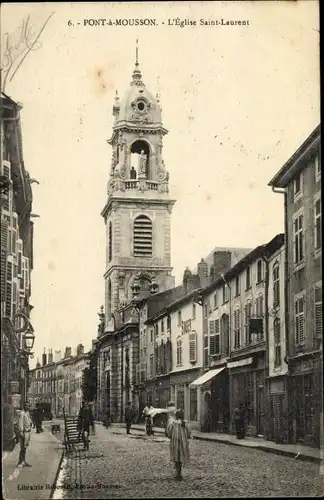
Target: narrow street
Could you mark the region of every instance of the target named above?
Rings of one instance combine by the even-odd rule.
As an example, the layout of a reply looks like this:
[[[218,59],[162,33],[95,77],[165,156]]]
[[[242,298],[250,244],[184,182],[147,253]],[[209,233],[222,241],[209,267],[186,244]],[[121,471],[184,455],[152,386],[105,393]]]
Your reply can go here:
[[[169,440],[162,436],[146,437],[142,432],[134,430],[128,437],[123,428],[114,427],[108,430],[97,424],[96,436],[91,436],[90,450],[76,452],[67,460],[64,472],[61,476],[54,498],[74,499],[119,498],[169,498],[202,497],[209,498],[222,497],[321,496],[323,476],[319,476],[319,465],[260,451],[211,442],[191,440],[191,463],[184,468],[184,480],[179,483],[172,478],[174,473],[169,454]]]

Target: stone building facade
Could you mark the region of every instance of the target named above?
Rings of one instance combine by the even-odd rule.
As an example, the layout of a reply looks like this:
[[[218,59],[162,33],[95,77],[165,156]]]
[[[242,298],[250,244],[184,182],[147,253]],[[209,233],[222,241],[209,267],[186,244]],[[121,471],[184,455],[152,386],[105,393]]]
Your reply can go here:
[[[287,346],[289,385],[289,405],[291,409],[288,425],[289,441],[316,445],[320,443],[321,428],[323,428],[323,352],[322,325],[322,260],[321,185],[320,128],[320,124],[285,164],[269,183],[275,192],[281,192],[284,198],[286,243],[285,266],[286,296],[287,307],[286,314]]]
[[[28,387],[28,357],[22,353],[24,346],[23,336],[24,325],[15,319],[16,313],[24,313],[28,319],[33,307],[30,302],[31,288],[31,272],[33,268],[33,234],[32,207],[33,199],[31,185],[34,180],[30,178],[25,166],[22,143],[22,131],[20,114],[22,107],[5,94],[1,92],[0,113],[0,150],[1,154],[0,177],[1,191],[0,195],[1,211],[1,297],[1,386],[2,406],[4,413],[6,406],[11,404],[16,408],[21,408],[22,401],[26,398]]]

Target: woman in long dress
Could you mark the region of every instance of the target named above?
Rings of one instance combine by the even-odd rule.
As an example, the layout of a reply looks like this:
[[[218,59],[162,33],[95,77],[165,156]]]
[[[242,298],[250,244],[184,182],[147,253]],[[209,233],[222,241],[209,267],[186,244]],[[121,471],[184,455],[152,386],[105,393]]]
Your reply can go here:
[[[184,415],[183,410],[177,410],[175,414],[175,420],[168,426],[167,430],[167,434],[170,439],[170,453],[171,461],[173,461],[175,466],[176,474],[175,478],[178,480],[182,479],[181,471],[183,465],[188,463],[190,458],[189,449],[189,440],[191,437],[191,432],[186,421],[184,419]]]

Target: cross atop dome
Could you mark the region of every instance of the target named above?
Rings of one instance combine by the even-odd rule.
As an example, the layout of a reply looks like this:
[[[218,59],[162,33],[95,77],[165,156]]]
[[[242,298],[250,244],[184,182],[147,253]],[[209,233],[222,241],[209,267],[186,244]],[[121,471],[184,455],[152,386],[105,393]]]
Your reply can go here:
[[[145,86],[142,80],[142,76],[141,72],[139,68],[139,56],[138,58],[139,50],[138,39],[136,39],[135,61],[135,67],[133,71],[132,80],[131,85],[135,85],[144,87]]]

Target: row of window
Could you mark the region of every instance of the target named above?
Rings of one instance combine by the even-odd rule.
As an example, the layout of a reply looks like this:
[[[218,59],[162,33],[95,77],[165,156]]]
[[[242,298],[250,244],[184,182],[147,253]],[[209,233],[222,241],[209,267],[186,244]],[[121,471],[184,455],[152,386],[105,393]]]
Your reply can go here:
[[[274,285],[274,292],[275,296],[274,305],[279,306],[279,264],[276,262],[273,267],[273,282],[277,284]],[[249,290],[252,286],[251,275],[251,266],[248,266],[245,271],[245,291]],[[222,287],[221,293],[222,305],[229,301],[229,287],[225,282]],[[263,274],[263,262],[260,258],[257,263],[257,284],[262,282],[264,277]],[[236,276],[234,284],[234,297],[240,297],[240,276]],[[213,296],[213,309],[217,309],[219,306],[219,293],[220,292],[216,291]],[[208,303],[205,303],[204,313],[206,319],[209,316],[211,309]]]
[[[294,263],[299,264],[304,262],[306,250],[305,245],[306,245],[305,236],[305,222],[303,210],[302,208],[298,213],[294,215],[293,220],[293,233],[294,255]],[[314,241],[315,253],[319,252],[322,247],[322,239],[321,216],[321,198],[318,194],[314,199],[314,220],[313,224],[314,236]]]

